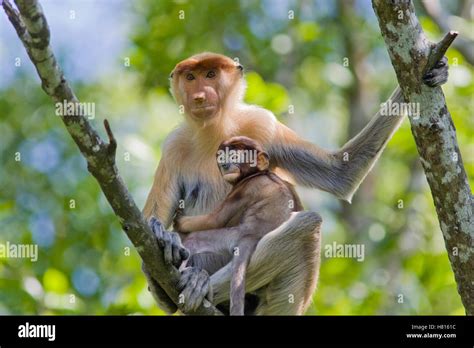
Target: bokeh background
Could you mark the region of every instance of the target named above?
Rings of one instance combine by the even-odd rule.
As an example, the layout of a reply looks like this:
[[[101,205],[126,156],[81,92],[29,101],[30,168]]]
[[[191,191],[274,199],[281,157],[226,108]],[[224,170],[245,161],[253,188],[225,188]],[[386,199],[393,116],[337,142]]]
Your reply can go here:
[[[103,133],[102,120],[108,118],[118,140],[117,165],[138,205],[143,207],[160,155],[160,147],[167,134],[181,122],[182,118],[168,91],[168,75],[178,61],[200,51],[214,51],[238,58],[245,67],[248,87],[245,101],[267,107],[303,137],[327,148],[337,148],[362,128],[396,86],[396,80],[370,1],[281,0],[189,1],[99,1],[43,0],[42,4],[50,25],[54,51],[81,101],[95,103],[97,117],[91,122]],[[57,116],[52,102],[42,91],[34,69],[4,13],[0,12],[0,242],[39,244],[39,260],[0,258],[0,314],[162,314],[148,292],[140,261],[94,179],[87,171],[86,164]],[[324,192],[299,188],[305,207],[323,215],[323,253],[319,285],[308,315],[435,314],[463,314],[429,189],[420,164],[408,121],[405,121],[357,193],[351,206]],[[459,30],[465,42],[449,50],[450,79],[443,88],[457,131],[459,145],[472,187],[474,173],[473,58],[472,1],[443,1],[443,18],[428,16],[421,3],[416,2],[418,17],[430,38],[437,41],[443,34],[442,25]],[[365,244],[365,260],[325,258],[324,246],[333,242]],[[14,160],[19,152],[22,161]]]

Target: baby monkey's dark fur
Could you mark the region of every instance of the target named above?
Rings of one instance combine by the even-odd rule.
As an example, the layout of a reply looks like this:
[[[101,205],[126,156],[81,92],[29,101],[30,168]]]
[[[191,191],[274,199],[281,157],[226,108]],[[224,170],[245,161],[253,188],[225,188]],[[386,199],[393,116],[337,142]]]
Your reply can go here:
[[[247,266],[258,242],[268,233],[274,230],[291,217],[291,212],[302,211],[302,205],[292,185],[285,181],[269,170],[269,156],[257,142],[247,137],[237,136],[222,143],[219,148],[220,153],[238,153],[242,155],[239,161],[233,160],[223,162],[218,160],[219,169],[224,179],[234,186],[223,202],[211,214],[196,216],[181,216],[179,213],[175,220],[175,227],[180,233],[193,232],[185,238],[184,245],[191,253],[191,266],[203,268],[211,273],[222,267],[220,260],[226,262],[232,257],[232,268],[230,298],[230,315],[243,315],[245,299],[245,278]],[[242,162],[243,154],[252,155]],[[248,159],[254,157],[254,163],[250,163]],[[213,241],[206,244],[206,240]]]

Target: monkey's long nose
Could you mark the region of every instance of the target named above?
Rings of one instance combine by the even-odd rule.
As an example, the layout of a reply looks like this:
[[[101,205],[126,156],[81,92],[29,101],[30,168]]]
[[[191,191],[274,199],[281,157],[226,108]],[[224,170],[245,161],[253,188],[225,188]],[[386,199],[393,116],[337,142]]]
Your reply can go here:
[[[198,92],[200,93],[195,93],[193,96],[194,103],[195,102],[199,104],[204,102],[205,100],[205,93],[203,92]]]

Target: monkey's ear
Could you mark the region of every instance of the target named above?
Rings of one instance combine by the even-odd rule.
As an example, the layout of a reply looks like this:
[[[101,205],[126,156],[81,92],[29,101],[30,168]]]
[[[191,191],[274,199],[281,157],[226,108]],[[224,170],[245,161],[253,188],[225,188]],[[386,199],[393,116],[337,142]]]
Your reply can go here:
[[[263,171],[268,169],[269,165],[269,157],[267,153],[265,152],[260,152],[257,157],[257,167],[259,171]]]

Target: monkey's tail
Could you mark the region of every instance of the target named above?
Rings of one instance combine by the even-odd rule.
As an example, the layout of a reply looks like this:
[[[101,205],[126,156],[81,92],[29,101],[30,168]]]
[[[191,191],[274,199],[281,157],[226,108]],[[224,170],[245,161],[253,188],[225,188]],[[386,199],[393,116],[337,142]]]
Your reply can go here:
[[[248,264],[256,243],[241,243],[234,251],[234,256],[232,262],[232,272],[230,288],[230,316],[244,315],[245,291],[246,273]]]

